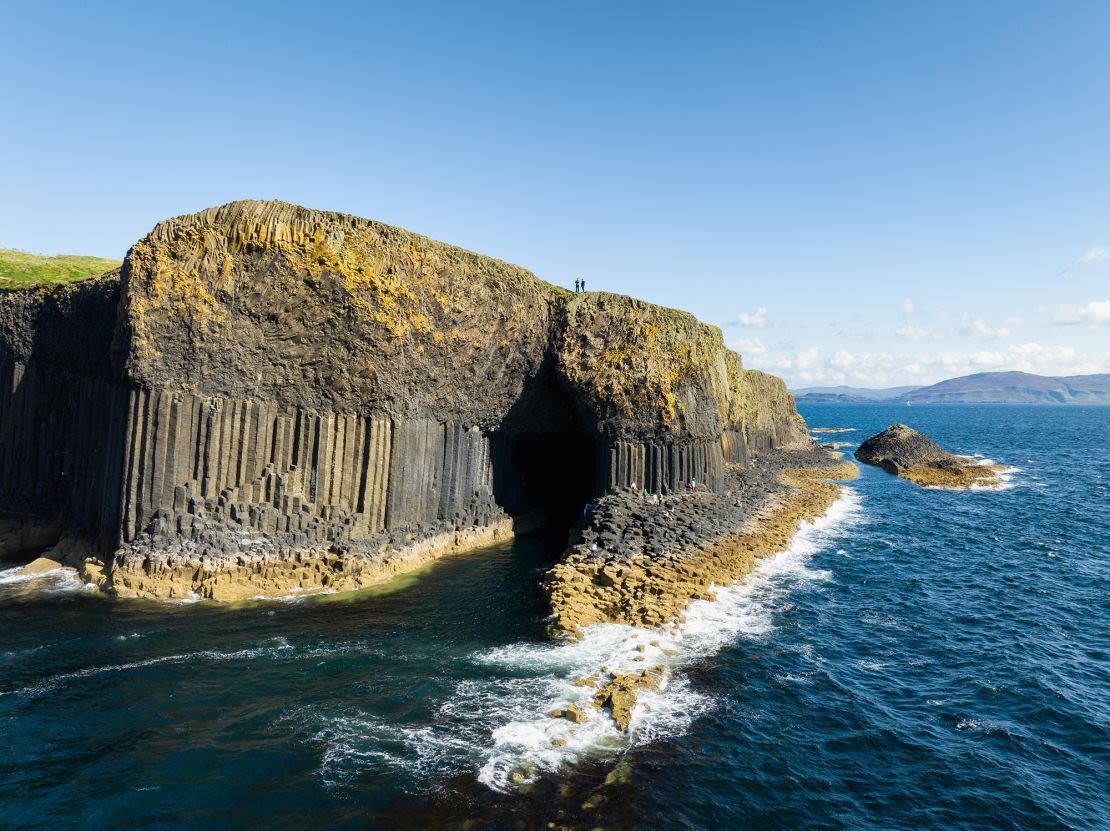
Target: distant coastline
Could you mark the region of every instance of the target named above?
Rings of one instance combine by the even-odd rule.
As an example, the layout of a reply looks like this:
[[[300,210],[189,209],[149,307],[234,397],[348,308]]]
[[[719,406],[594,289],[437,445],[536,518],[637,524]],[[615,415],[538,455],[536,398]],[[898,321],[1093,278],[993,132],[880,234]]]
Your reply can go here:
[[[845,386],[800,388],[792,391],[798,404],[851,404],[872,403],[918,405],[966,403],[1015,404],[1065,404],[1110,405],[1110,374],[1100,374],[1054,377],[1021,372],[991,372],[958,377],[924,387],[858,388]]]

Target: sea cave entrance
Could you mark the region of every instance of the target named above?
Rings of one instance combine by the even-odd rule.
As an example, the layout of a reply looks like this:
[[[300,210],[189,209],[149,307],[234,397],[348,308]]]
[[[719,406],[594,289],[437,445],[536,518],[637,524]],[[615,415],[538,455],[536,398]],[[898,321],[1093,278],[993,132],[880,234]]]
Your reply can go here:
[[[508,414],[493,439],[493,487],[495,500],[516,521],[518,530],[545,528],[555,531],[567,531],[581,517],[583,506],[601,491],[598,441],[595,433],[578,411],[570,395],[549,367],[527,383],[520,398]]]

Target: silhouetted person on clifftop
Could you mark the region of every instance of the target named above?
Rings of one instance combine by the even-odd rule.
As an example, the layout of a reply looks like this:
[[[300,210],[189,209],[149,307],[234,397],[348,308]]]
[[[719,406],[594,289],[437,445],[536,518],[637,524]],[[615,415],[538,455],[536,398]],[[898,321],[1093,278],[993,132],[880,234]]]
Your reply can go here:
[[[575,293],[579,293],[580,292],[580,288],[581,282],[579,279],[576,279],[575,284]]]

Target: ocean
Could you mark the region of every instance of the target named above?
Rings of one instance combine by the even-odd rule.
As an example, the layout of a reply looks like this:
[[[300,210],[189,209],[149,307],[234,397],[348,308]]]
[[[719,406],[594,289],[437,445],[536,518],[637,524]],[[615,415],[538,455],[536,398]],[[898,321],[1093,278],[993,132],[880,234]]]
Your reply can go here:
[[[764,561],[753,575],[692,606],[683,624],[653,631],[597,626],[580,641],[553,644],[544,634],[544,604],[537,583],[565,540],[536,535],[445,560],[376,592],[223,606],[113,601],[55,575],[34,591],[6,565],[0,568],[0,829],[546,828],[777,829],[1108,829],[1110,819],[1110,408],[961,405],[910,408],[877,404],[805,406],[809,426],[845,429],[819,438],[854,445],[895,421],[904,421],[955,451],[1015,466],[1003,489],[962,492],[924,489],[867,466],[826,516],[802,529],[790,549]],[[598,714],[577,725],[548,712],[587,694],[574,680],[598,671],[638,668],[640,656],[671,667],[670,684],[641,698],[627,736]]]

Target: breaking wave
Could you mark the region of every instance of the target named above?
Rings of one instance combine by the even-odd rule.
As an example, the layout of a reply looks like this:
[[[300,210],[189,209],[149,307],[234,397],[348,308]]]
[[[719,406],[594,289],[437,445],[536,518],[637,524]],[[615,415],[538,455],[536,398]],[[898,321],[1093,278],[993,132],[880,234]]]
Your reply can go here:
[[[696,718],[714,706],[714,698],[697,689],[684,674],[684,668],[742,638],[762,638],[774,630],[776,614],[798,587],[833,580],[830,571],[810,568],[809,560],[862,517],[860,495],[847,487],[825,515],[803,525],[787,549],[762,561],[744,581],[713,588],[714,600],[696,600],[688,606],[683,621],[651,629],[618,624],[598,624],[587,628],[581,640],[511,644],[470,654],[469,661],[492,672],[488,678],[457,681],[426,726],[403,726],[357,709],[329,710],[310,708],[292,711],[286,716],[309,727],[310,741],[320,746],[322,779],[338,786],[369,768],[386,764],[415,775],[474,772],[491,789],[504,792],[589,757],[612,754],[668,736],[685,733]],[[589,703],[596,687],[583,681],[599,674],[632,672],[662,664],[669,677],[658,691],[639,691],[627,734],[619,730],[609,716]],[[578,704],[585,719],[579,724],[550,714],[572,703]]]

